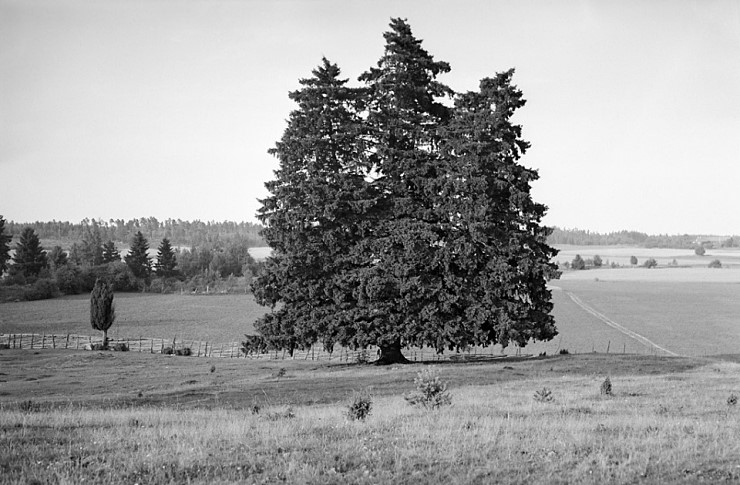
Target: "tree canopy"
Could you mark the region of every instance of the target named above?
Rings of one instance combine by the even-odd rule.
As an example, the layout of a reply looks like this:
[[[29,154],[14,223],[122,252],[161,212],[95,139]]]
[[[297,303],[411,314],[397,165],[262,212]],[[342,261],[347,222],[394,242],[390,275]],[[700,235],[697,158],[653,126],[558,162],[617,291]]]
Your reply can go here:
[[[177,261],[175,253],[168,238],[164,238],[159,245],[157,256],[157,261],[155,264],[155,271],[158,276],[167,277],[174,277],[177,273],[176,269]]]
[[[115,309],[113,303],[114,294],[112,284],[102,280],[97,279],[91,293],[90,314],[91,328],[104,332],[103,348],[107,348],[108,344],[108,331],[115,319]]]
[[[13,258],[14,263],[13,267],[13,271],[24,276],[38,276],[42,269],[46,268],[48,264],[46,252],[42,248],[38,237],[32,228],[28,227],[22,232],[19,240],[16,244],[15,251]]]
[[[379,346],[382,362],[403,361],[402,346],[431,346],[440,351],[473,345],[524,344],[531,339],[547,340],[556,335],[547,279],[559,276],[550,258],[557,253],[545,242],[550,231],[540,224],[547,207],[532,200],[529,186],[539,175],[518,162],[529,146],[521,137],[521,127],[510,120],[525,103],[521,92],[512,83],[513,69],[482,80],[478,91],[458,94],[436,79],[451,68],[428,53],[403,19],[392,19],[383,55],[376,65],[360,76],[362,87],[348,88],[337,66],[325,59],[290,97],[299,105],[291,114],[283,137],[271,151],[281,163],[274,180],[265,184],[271,195],[262,201],[259,217],[265,226],[262,236],[274,251],[252,286],[259,303],[275,308],[256,323],[257,329],[274,345],[292,350],[321,341],[328,350],[336,343],[356,348]]]

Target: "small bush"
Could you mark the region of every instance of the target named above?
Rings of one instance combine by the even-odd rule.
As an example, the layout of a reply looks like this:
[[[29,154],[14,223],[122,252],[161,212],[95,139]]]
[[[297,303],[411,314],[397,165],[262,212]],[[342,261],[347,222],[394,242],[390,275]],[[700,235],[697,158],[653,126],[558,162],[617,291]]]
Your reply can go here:
[[[545,387],[541,389],[536,391],[533,396],[533,399],[538,402],[548,403],[553,401],[554,399],[552,392],[549,388]]]
[[[120,342],[122,343],[117,343],[112,346],[112,350],[114,351],[118,351],[125,352],[129,351],[129,347],[126,343]]]
[[[284,419],[291,419],[295,418],[295,414],[292,407],[288,407],[285,411],[281,412],[268,413],[264,415],[266,420],[272,421],[276,421]]]
[[[110,348],[102,343],[95,343],[90,346],[90,350],[95,351],[106,351]]]
[[[569,350],[567,349],[560,349],[559,354],[562,355],[569,355]]]
[[[722,266],[721,261],[717,259],[711,261],[708,265],[709,268],[721,268]]]
[[[216,367],[215,364],[211,366],[210,371],[212,373],[214,373],[216,371]]]
[[[600,387],[600,394],[602,395],[611,396],[612,394],[612,384],[609,377],[606,377],[604,381],[602,383]]]
[[[260,408],[259,404],[253,403],[250,408],[251,414],[256,415],[260,413],[261,407]]]
[[[443,382],[440,378],[437,371],[433,369],[426,369],[419,372],[414,380],[417,391],[403,396],[407,402],[413,406],[421,406],[428,409],[435,409],[447,405],[451,405],[451,395],[447,392],[447,383]]]
[[[358,420],[363,421],[369,414],[372,408],[372,398],[368,391],[354,392],[351,402],[348,404],[347,415],[350,420]]]
[[[732,407],[733,406],[737,405],[738,399],[737,394],[736,396],[733,392],[727,399],[727,405]]]
[[[278,379],[279,379],[285,376],[286,374],[286,369],[284,368],[280,368],[274,373],[274,377]]]
[[[173,355],[175,352],[172,347],[164,347],[161,352],[162,354],[167,355]]]
[[[189,347],[184,347],[175,351],[175,354],[179,356],[191,356],[192,354],[192,349]]]
[[[40,412],[40,405],[32,400],[26,400],[18,403],[18,409],[20,412],[27,413]]]
[[[48,279],[37,279],[26,292],[24,296],[26,300],[31,301],[49,299],[59,295],[59,290],[55,281]]]
[[[657,266],[657,261],[653,258],[648,258],[643,264],[643,266],[646,268],[653,268]]]

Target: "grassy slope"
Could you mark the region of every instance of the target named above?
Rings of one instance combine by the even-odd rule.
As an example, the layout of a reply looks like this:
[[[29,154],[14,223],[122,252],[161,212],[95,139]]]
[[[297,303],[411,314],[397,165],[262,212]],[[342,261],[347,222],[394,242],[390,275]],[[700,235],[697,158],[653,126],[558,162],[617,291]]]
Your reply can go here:
[[[154,355],[51,351],[39,352],[1,350],[0,441],[0,483],[28,483],[31,479],[67,483],[180,483],[184,482],[305,483],[690,483],[740,479],[737,463],[740,410],[727,404],[728,395],[738,392],[736,363],[682,358],[588,355],[437,365],[444,379],[452,383],[453,407],[431,412],[409,407],[401,397],[422,365],[383,368],[291,361],[208,360]],[[375,404],[367,423],[350,422],[343,414],[350,390],[371,387]],[[547,386],[556,398],[551,404],[533,401],[533,392]],[[599,386],[606,374],[612,377],[614,396],[599,396]],[[292,404],[295,418],[277,416]],[[263,405],[259,415],[248,412],[254,401]],[[284,378],[275,377],[282,366],[287,369]]]

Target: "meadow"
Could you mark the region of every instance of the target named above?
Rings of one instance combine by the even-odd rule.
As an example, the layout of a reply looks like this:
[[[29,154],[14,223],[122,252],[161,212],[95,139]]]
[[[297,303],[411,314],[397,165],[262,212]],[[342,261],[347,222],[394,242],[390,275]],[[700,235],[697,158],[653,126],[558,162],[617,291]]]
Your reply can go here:
[[[731,264],[719,270],[688,264],[678,267],[597,269],[565,272],[559,281],[552,281],[554,312],[560,334],[550,342],[533,344],[521,349],[495,347],[475,360],[432,361],[430,352],[413,365],[384,367],[325,360],[196,358],[144,353],[0,349],[0,483],[708,483],[740,481],[739,443],[740,357],[734,345],[740,338],[740,270]],[[117,321],[111,329],[112,336],[179,338],[217,342],[239,340],[266,309],[256,305],[251,295],[193,295],[117,294]],[[0,304],[0,333],[19,332],[94,334],[88,324],[89,299],[86,295],[42,301]],[[412,407],[405,400],[418,370],[434,368],[449,385],[453,405],[435,410]],[[372,411],[365,422],[347,418],[348,402],[357,390],[372,395]],[[613,384],[612,396],[599,393],[607,375]],[[550,391],[552,400],[534,397]]]
[[[3,386],[0,395],[0,483],[585,483],[711,483],[740,480],[738,465],[740,414],[734,399],[740,391],[736,377],[740,365],[729,361],[648,356],[594,354],[389,367],[288,361],[209,360],[156,355],[66,351],[32,351],[0,350]],[[419,368],[433,368],[450,384],[451,406],[432,410],[410,406],[403,398]],[[353,390],[369,389],[373,406],[366,421],[349,420],[346,408]],[[599,393],[606,375],[612,380],[612,395]],[[551,399],[534,399],[545,387]]]

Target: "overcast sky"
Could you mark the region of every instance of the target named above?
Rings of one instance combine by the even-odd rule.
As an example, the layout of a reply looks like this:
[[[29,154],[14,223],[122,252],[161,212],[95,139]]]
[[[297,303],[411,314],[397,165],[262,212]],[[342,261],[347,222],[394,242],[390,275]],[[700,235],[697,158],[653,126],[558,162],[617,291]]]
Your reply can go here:
[[[532,191],[536,200],[549,206],[546,224],[600,231],[631,229],[654,233],[697,233],[740,234],[740,4],[737,0],[591,1],[436,1],[252,0],[164,1],[0,0],[0,215],[18,222],[38,220],[124,219],[152,216],[162,219],[255,221],[254,214],[278,163],[266,152],[280,137],[293,105],[286,95],[326,56],[353,81],[380,58],[390,17],[405,17],[432,56],[450,63],[453,71],[439,79],[458,91],[477,89],[479,79],[515,67],[514,80],[528,101],[517,117],[532,148],[521,162],[541,173]]]

